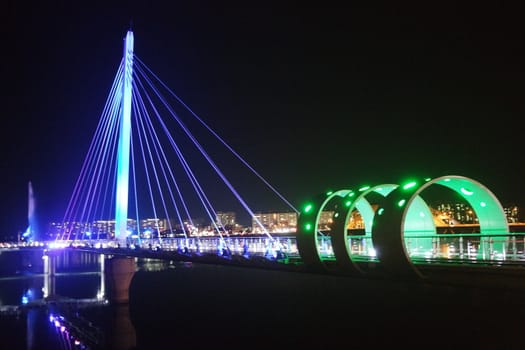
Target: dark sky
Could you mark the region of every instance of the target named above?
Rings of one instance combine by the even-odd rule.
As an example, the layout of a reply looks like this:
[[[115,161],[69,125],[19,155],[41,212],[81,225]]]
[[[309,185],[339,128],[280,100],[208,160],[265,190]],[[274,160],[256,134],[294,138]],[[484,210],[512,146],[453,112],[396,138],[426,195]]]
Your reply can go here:
[[[301,2],[257,2],[171,1],[169,7],[150,0],[139,6],[114,3],[97,5],[86,2],[27,2],[9,1],[2,7],[2,81],[4,87],[1,126],[0,236],[24,229],[27,223],[27,183],[32,180],[42,220],[61,219],[95,129],[122,54],[122,40],[132,22],[136,55],[144,62],[203,119],[294,205],[324,190],[398,181],[407,176],[435,177],[452,174],[470,177],[489,187],[504,205],[515,203],[525,205],[523,124],[525,87],[523,5],[518,2],[425,2],[403,5],[393,1],[388,5],[348,6],[323,2],[308,6]],[[261,211],[272,204],[261,199]]]

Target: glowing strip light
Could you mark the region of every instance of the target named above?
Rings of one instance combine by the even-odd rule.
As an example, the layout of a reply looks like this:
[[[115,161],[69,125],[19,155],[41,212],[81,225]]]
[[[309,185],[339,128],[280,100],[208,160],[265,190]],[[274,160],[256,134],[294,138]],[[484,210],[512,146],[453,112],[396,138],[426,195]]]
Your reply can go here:
[[[461,189],[460,189],[463,194],[471,196],[469,195],[471,195],[475,192],[471,191],[470,191],[462,187]]]
[[[413,182],[410,182],[404,185],[403,188],[403,189],[408,190],[406,189],[412,188],[416,186],[416,182],[415,181],[411,181]]]

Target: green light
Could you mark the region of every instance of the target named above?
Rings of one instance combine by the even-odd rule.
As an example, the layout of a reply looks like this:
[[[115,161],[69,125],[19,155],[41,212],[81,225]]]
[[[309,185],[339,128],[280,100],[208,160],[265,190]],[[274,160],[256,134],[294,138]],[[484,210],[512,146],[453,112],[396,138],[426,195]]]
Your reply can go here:
[[[371,187],[369,186],[365,186],[361,188],[357,191],[359,191],[362,192],[367,190]]]
[[[313,226],[309,223],[305,224],[305,230],[307,231],[311,231],[312,227]]]
[[[311,211],[313,207],[312,204],[307,204],[304,209],[304,212],[307,213]]]
[[[404,185],[403,188],[405,190],[406,190],[415,186],[416,186],[417,183],[415,181],[411,181],[413,182],[410,182]]]
[[[377,214],[380,215],[382,215],[384,211],[384,208],[381,208],[379,209]]]
[[[348,207],[351,205],[352,201],[350,200],[349,200],[345,202],[345,206]]]
[[[328,196],[332,195],[333,193],[333,191],[329,191],[325,194]]]
[[[464,188],[461,188],[461,192],[466,195],[472,195],[474,192],[468,190]]]
[[[486,207],[486,203],[484,202],[480,202],[480,206],[482,207]]]
[[[427,182],[431,180],[431,178],[425,178],[424,181]]]
[[[335,219],[336,218],[340,215],[339,214],[337,211],[334,215]]]
[[[406,200],[404,199],[403,199],[398,202],[398,206],[401,207],[405,204]]]
[[[356,194],[353,192],[351,192],[347,194],[348,197],[352,197]]]

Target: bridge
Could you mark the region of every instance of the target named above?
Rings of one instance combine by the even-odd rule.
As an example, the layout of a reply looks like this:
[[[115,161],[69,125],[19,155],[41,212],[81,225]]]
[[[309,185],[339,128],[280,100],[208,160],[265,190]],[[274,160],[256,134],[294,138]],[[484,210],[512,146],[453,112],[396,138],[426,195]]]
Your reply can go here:
[[[134,36],[130,29],[124,40],[124,54],[60,227],[50,248],[64,247],[94,251],[115,256],[143,256],[182,260],[267,267],[368,277],[380,275],[398,278],[443,280],[443,271],[457,270],[484,273],[495,267],[504,275],[512,275],[525,261],[524,231],[512,233],[503,208],[497,197],[482,183],[459,174],[445,174],[435,177],[407,179],[401,182],[361,185],[312,195],[310,201],[296,207],[281,194],[153,73],[134,52]],[[251,175],[297,216],[296,231],[291,235],[277,235],[259,220],[248,198],[233,184],[232,176],[247,182]],[[472,209],[477,220],[473,233],[441,233],[425,197],[429,189],[446,194],[453,193]],[[226,235],[226,224],[217,219],[217,203],[226,198],[231,199],[248,214],[260,231],[260,235]],[[240,169],[220,166],[215,160],[220,148],[227,151],[231,161],[238,161],[246,172],[239,175]],[[208,218],[216,235],[205,237],[198,234],[196,218],[202,215]],[[140,229],[140,219],[152,216],[157,235]],[[114,223],[114,229],[101,239],[101,221]],[[352,230],[352,222],[356,214],[363,220],[360,231]],[[161,237],[159,222],[165,218],[168,237]],[[211,185],[204,182],[212,176]]]

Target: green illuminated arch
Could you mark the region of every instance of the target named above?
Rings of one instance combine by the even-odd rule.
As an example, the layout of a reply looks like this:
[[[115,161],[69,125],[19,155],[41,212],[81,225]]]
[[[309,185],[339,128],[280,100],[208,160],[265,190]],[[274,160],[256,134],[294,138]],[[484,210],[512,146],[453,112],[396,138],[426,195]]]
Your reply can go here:
[[[344,198],[352,190],[338,190],[340,191],[330,192],[318,196],[306,203],[303,207],[298,217],[297,226],[297,244],[301,257],[305,264],[309,265],[316,268],[326,268],[325,261],[330,258],[320,250],[319,243],[320,238],[319,225],[321,215],[329,203],[340,203],[340,198]],[[323,237],[326,239],[331,241],[330,237]]]
[[[378,193],[384,197],[398,186],[394,184],[385,184],[372,187],[367,186],[361,188],[357,191],[349,191],[345,196],[339,197],[340,204],[334,214],[332,241],[332,245],[336,261],[339,267],[348,272],[359,273],[365,273],[352,259],[351,247],[349,245],[349,240],[347,228],[352,212],[357,208],[364,222],[365,235],[361,236],[364,243],[364,247],[369,251],[369,255],[374,256],[372,243],[366,244],[370,241],[373,219],[375,212],[372,206],[367,199],[366,196],[372,192]]]
[[[437,178],[432,180],[428,179],[420,181],[410,181],[398,187],[387,195],[378,210],[378,214],[374,216],[372,231],[372,240],[379,260],[387,271],[400,275],[424,277],[412,262],[407,251],[407,242],[410,237],[420,236],[435,232],[435,225],[423,217],[431,214],[423,200],[417,199],[419,194],[428,187],[436,184],[444,186],[459,194],[472,208],[478,217],[482,239],[480,246],[480,251],[486,251],[484,236],[509,232],[505,214],[501,205],[495,196],[485,186],[474,180],[462,176],[450,175]],[[491,241],[493,251],[502,251],[504,247],[503,238],[499,241]],[[422,245],[422,249],[427,249],[430,241],[426,240],[428,246]]]
[[[352,192],[341,198],[342,202],[334,216],[333,232],[332,237],[332,245],[338,266],[347,271],[354,272],[365,273],[354,261],[356,257],[352,258],[352,248],[349,244],[349,237],[347,228],[352,212],[357,208],[363,219],[365,231],[365,235],[357,238],[361,240],[361,248],[366,249],[368,258],[375,256],[375,249],[371,240],[371,234],[375,212],[368,200],[366,196],[372,192],[379,194],[384,197],[398,187],[398,185],[392,184],[384,184],[372,187],[364,187],[359,190],[360,194],[354,197]],[[432,214],[429,208],[421,197],[416,196],[413,201],[407,213],[408,220],[406,220],[405,231],[405,236],[410,236],[412,232],[417,232],[417,234],[428,233],[436,234],[436,230],[433,221]],[[431,249],[432,245],[425,240],[421,240],[416,237],[412,237],[406,244],[412,245],[408,248],[412,251]]]

